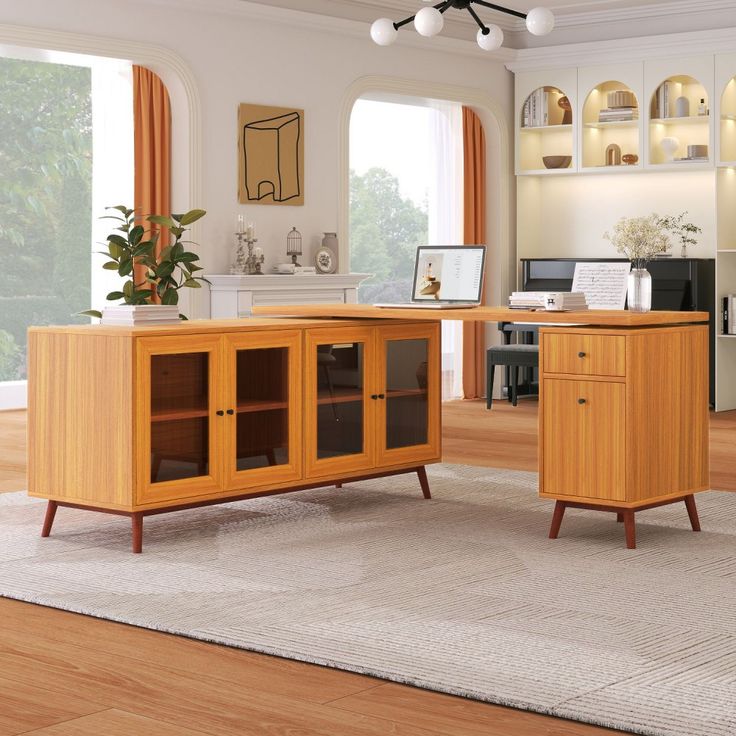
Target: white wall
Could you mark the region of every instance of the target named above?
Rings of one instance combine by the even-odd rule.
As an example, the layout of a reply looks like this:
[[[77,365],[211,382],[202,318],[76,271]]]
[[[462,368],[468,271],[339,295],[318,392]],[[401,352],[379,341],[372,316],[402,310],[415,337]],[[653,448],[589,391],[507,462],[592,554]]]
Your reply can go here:
[[[400,43],[387,49],[375,46],[368,37],[368,25],[357,35],[355,24],[311,16],[305,27],[297,25],[305,18],[235,0],[212,0],[208,4],[194,0],[137,2],[133,0],[25,0],[0,6],[0,23],[131,40],[168,47],[183,58],[196,79],[202,109],[202,201],[188,203],[187,189],[180,180],[174,181],[174,209],[197,205],[209,211],[199,231],[203,265],[212,272],[226,272],[232,256],[232,237],[238,212],[257,224],[259,243],[265,249],[267,269],[284,256],[287,232],[294,226],[302,232],[307,257],[317,248],[323,231],[336,231],[340,187],[338,147],[340,106],[348,88],[360,77],[377,75],[479,89],[497,100],[506,118],[503,122],[511,130],[512,76],[500,62],[478,54],[455,53],[436,40],[426,39],[426,49]],[[301,107],[305,110],[305,207],[242,206],[237,203],[237,107],[242,102]],[[175,160],[187,155],[184,142],[176,137]],[[514,217],[510,212],[496,213],[496,219]]]

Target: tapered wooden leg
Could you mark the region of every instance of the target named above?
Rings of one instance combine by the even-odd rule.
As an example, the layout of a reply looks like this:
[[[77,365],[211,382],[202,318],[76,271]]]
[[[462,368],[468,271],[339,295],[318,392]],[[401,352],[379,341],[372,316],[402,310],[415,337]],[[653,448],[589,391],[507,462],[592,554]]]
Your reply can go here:
[[[132,549],[133,553],[142,553],[143,529],[143,513],[131,513],[132,533]]]
[[[431,499],[431,494],[426,472],[425,468],[426,467],[422,466],[416,470],[423,494],[425,499]]]
[[[47,506],[41,536],[45,538],[50,536],[51,531],[58,506],[57,502],[49,500]]]
[[[687,495],[684,500],[687,510],[693,531],[699,532],[701,529],[694,495]]]
[[[549,539],[557,539],[566,508],[566,504],[561,501],[556,501],[549,533]]]
[[[635,511],[633,510],[627,510],[623,512],[624,525],[626,541],[626,545],[628,549],[636,549]]]
[[[618,514],[617,512],[617,522],[619,523],[623,523],[624,521],[624,514],[619,512]]]

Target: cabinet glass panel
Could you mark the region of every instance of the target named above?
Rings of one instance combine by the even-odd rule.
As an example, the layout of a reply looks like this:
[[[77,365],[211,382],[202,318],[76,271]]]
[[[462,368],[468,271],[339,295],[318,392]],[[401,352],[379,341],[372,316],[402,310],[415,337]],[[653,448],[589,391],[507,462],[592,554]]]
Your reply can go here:
[[[209,475],[209,353],[200,353],[152,355],[151,363],[151,483],[155,483]]]
[[[237,389],[236,424],[236,470],[241,471],[289,463],[289,391],[288,376],[289,352],[287,347],[267,348],[238,350],[236,360]]]
[[[350,343],[317,345],[317,459],[331,458],[363,453],[364,449],[363,419],[364,415],[363,387],[364,381],[364,345],[358,342]]]
[[[386,449],[394,449],[428,443],[428,395],[427,386],[428,340],[424,339],[386,341]]]

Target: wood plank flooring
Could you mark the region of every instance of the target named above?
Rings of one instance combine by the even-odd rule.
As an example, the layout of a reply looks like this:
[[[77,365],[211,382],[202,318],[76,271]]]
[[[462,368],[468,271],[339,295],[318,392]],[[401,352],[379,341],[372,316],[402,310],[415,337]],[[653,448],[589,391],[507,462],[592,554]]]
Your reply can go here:
[[[377,679],[210,644],[0,598],[0,736],[202,736],[298,735],[303,736],[440,736],[601,736],[618,732],[389,683]],[[516,409],[500,401],[489,414],[481,402],[457,402],[443,406],[445,461],[528,470],[536,469],[537,402],[523,400]],[[0,412],[0,492],[25,489],[25,412]],[[712,416],[711,430],[713,486],[736,491],[736,412]]]

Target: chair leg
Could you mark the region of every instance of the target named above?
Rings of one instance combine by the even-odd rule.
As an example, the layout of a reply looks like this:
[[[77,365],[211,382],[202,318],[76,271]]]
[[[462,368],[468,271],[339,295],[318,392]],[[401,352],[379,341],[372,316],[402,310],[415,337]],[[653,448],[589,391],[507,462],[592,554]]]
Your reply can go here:
[[[633,509],[631,510],[625,510],[623,513],[625,536],[627,549],[636,549],[635,513]]]
[[[55,516],[58,506],[57,502],[49,500],[47,505],[41,536],[45,538],[50,536],[51,530],[54,522]]]
[[[549,539],[557,539],[566,508],[565,502],[561,501],[556,501],[549,533]]]
[[[494,380],[495,366],[492,361],[488,360],[487,363],[487,399],[486,406],[487,410],[492,409],[492,396],[493,392]]]
[[[335,484],[335,488],[340,489],[343,487],[343,483],[341,482],[336,482]]]
[[[511,366],[511,399],[513,407],[517,406],[518,395],[518,374],[519,370],[518,366]]]
[[[623,523],[624,521],[624,517],[623,513],[619,513],[621,512],[617,513],[617,519],[616,519],[618,523]]]
[[[422,466],[417,469],[417,474],[423,494],[425,499],[431,499],[431,494],[425,467]]]
[[[694,495],[687,495],[684,500],[687,510],[693,531],[699,532],[701,529],[697,510]]]
[[[141,554],[142,550],[143,530],[143,514],[139,512],[135,512],[131,514],[132,538],[132,549],[133,553]]]

